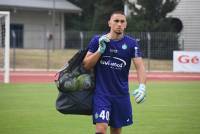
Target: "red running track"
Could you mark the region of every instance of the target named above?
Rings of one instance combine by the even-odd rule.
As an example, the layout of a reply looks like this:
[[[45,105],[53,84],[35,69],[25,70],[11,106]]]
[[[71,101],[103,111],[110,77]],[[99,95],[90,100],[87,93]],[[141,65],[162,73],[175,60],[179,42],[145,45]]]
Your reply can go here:
[[[36,71],[12,71],[14,72],[10,72],[10,79],[11,83],[50,83],[54,82],[56,72],[52,72]],[[200,81],[200,73],[182,73],[164,72],[148,72],[147,75],[147,80],[150,81],[154,80],[161,81]],[[131,72],[129,76],[129,79],[134,80],[136,80],[136,73],[132,72]],[[3,74],[4,73],[0,72],[0,82],[4,81],[3,80]]]

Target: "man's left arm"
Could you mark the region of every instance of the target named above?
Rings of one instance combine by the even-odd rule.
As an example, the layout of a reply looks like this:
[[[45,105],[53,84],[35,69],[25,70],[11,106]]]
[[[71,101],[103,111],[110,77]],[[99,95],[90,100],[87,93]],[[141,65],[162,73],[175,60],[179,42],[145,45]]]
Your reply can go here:
[[[138,58],[133,58],[133,62],[135,66],[137,73],[137,77],[139,84],[139,85],[138,89],[134,90],[133,95],[135,99],[135,102],[139,104],[140,103],[144,101],[145,100],[146,92],[146,73],[144,63],[141,57],[136,57]]]
[[[137,73],[137,77],[139,84],[146,84],[146,73],[144,63],[141,57],[137,57],[139,58],[133,58],[133,62],[135,66]]]

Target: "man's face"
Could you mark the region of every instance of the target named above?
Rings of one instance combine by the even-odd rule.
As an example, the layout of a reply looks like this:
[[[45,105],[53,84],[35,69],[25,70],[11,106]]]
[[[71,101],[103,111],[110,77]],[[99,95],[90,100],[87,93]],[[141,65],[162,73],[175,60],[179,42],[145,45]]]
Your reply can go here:
[[[126,18],[124,15],[120,14],[113,14],[108,22],[108,24],[111,29],[111,31],[112,31],[117,34],[122,34],[123,33],[125,28],[126,28],[127,25]]]

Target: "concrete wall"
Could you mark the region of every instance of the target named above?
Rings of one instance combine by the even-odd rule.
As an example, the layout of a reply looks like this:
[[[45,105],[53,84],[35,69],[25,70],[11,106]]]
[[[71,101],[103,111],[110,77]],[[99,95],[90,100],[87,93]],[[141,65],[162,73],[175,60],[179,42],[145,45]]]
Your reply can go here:
[[[200,51],[200,0],[181,0],[179,4],[173,12],[168,15],[169,16],[177,17],[178,18],[182,21],[183,25],[183,30],[181,33],[181,38],[184,39],[184,46],[185,50]]]
[[[52,13],[50,13],[46,11],[26,11],[18,10],[15,12],[11,12],[11,24],[23,24],[24,28],[24,48],[46,48],[48,44],[51,47],[49,48],[53,47],[53,42],[52,40],[48,40],[47,36],[49,33],[53,33],[54,30],[55,32],[55,38],[54,36],[55,42],[55,48],[63,48],[64,46],[64,15],[61,13],[56,13],[55,22],[55,28],[53,31],[52,20]]]

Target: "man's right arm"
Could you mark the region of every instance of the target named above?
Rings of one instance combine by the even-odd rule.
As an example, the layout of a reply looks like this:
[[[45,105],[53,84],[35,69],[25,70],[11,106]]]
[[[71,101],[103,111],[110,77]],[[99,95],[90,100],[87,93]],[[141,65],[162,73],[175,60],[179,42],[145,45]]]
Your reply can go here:
[[[89,70],[93,68],[96,64],[99,59],[104,52],[105,52],[106,46],[107,43],[110,42],[109,37],[108,39],[107,35],[104,35],[100,37],[98,41],[98,47],[97,51],[93,53],[89,51],[87,53],[84,59],[83,60],[83,65],[86,70]]]
[[[89,70],[93,68],[94,67],[101,56],[101,55],[102,54],[97,51],[93,53],[88,51],[86,55],[83,60],[83,65],[86,70]]]

